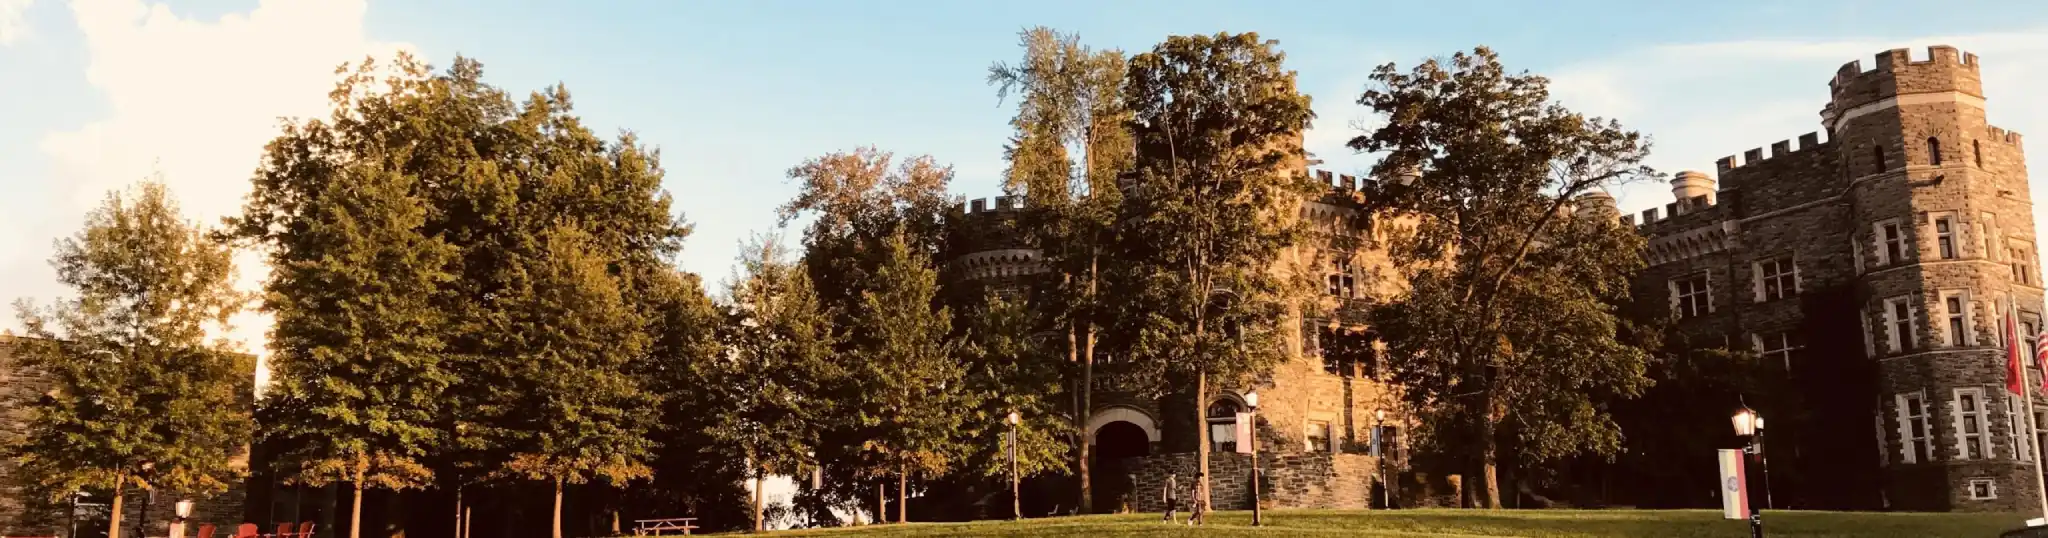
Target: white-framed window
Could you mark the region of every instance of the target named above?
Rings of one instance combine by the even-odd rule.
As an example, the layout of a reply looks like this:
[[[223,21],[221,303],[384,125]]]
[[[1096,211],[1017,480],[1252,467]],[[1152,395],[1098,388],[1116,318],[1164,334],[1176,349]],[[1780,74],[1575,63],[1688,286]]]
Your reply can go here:
[[[1758,302],[1780,299],[1796,294],[1799,290],[1796,265],[1793,258],[1788,255],[1754,262],[1753,267],[1755,295]]]
[[[1890,452],[1889,441],[1885,433],[1882,409],[1873,415],[1878,451],[1880,466],[1888,466],[1890,462]]]
[[[1760,333],[1752,334],[1753,347],[1761,360],[1780,362],[1787,372],[1791,372],[1794,354],[1803,347],[1795,331]]]
[[[1884,310],[1888,349],[1892,352],[1910,351],[1918,340],[1917,328],[1914,322],[1917,313],[1910,296],[1900,296],[1884,300]]]
[[[1914,463],[1922,461],[1934,461],[1933,445],[1931,435],[1930,419],[1923,392],[1902,393],[1895,397],[1901,443],[1901,463]]]
[[[1331,260],[1329,271],[1326,276],[1327,290],[1328,295],[1344,298],[1356,297],[1356,279],[1352,262],[1348,257]]]
[[[1934,234],[1936,239],[1936,251],[1938,258],[1944,260],[1959,258],[1958,246],[1956,238],[1955,217],[1951,214],[1938,214],[1933,217]]]
[[[1871,325],[1871,317],[1866,314],[1858,316],[1863,334],[1862,340],[1866,357],[1874,357],[1877,355],[1876,344],[1876,335],[1873,331]]]
[[[2010,241],[2007,249],[2008,257],[2008,262],[2011,268],[2013,282],[2027,285],[2038,285],[2038,273],[2035,267],[2035,256],[2031,244],[2023,241]]]
[[[1960,459],[1985,459],[1990,453],[1989,418],[1984,399],[1984,391],[1980,388],[1959,388],[1954,390],[1952,417],[1957,437],[1956,453]]]
[[[2032,426],[2029,422],[2027,416],[2019,412],[2020,399],[2008,392],[2003,392],[2005,403],[2005,408],[2012,445],[2011,455],[2016,460],[2026,462],[2032,462]]]
[[[1940,291],[1940,302],[1943,317],[1942,326],[1942,342],[1948,346],[1976,345],[1974,318],[1972,314],[1970,296],[1967,290]]]
[[[1702,316],[1712,311],[1708,274],[1702,272],[1670,281],[1671,299],[1675,313],[1680,319]]]
[[[1235,452],[1237,445],[1237,429],[1238,420],[1243,414],[1238,404],[1230,399],[1220,399],[1209,405],[1207,422],[1210,430],[1210,452]]]
[[[1334,447],[1331,423],[1326,420],[1309,420],[1305,429],[1305,450],[1312,452],[1335,452]]]
[[[1905,236],[1905,230],[1899,219],[1889,219],[1874,224],[1873,232],[1876,246],[1877,265],[1883,266],[1904,262],[1909,248]]]
[[[1980,215],[1980,221],[1985,228],[1982,235],[1986,244],[1982,251],[1986,253],[1985,256],[1997,261],[2003,254],[2004,246],[2001,234],[1996,222],[1995,214],[1983,211]]]
[[[1968,489],[1969,499],[1974,500],[1993,500],[1997,499],[1997,495],[1996,484],[1994,480],[1989,478],[1975,478],[1968,481]]]
[[[1866,271],[1864,258],[1861,246],[1862,242],[1852,236],[1850,241],[1852,246],[1852,256],[1856,273],[1860,274]]]

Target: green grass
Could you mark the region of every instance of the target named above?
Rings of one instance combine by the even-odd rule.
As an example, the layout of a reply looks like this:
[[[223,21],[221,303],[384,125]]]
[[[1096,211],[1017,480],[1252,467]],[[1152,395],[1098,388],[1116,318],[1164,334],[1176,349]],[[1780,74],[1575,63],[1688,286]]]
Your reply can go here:
[[[1197,528],[1162,523],[1158,514],[1098,516],[1034,519],[1021,522],[926,523],[780,532],[775,535],[831,538],[1081,536],[1091,537],[1214,536],[1304,537],[1353,536],[1380,537],[1654,537],[1667,538],[1748,537],[1747,521],[1723,520],[1719,511],[1589,510],[1523,510],[1484,512],[1461,510],[1410,510],[1388,511],[1287,510],[1266,513],[1264,527],[1249,527],[1250,513],[1241,511],[1217,513],[1208,526]],[[1766,537],[1989,538],[2021,525],[2025,517],[2017,514],[1852,513],[1839,512],[1765,512]]]

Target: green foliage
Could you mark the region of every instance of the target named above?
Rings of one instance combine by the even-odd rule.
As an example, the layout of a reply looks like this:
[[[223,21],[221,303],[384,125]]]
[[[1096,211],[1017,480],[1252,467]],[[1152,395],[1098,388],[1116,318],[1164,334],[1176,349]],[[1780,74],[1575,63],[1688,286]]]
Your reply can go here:
[[[1122,259],[1111,278],[1116,279],[1128,349],[1135,365],[1151,373],[1139,377],[1161,380],[1149,390],[1166,391],[1165,380],[1205,376],[1234,381],[1264,373],[1284,357],[1282,315],[1298,289],[1273,271],[1282,251],[1300,239],[1300,226],[1289,222],[1295,205],[1312,185],[1298,167],[1303,156],[1297,140],[1312,118],[1308,99],[1294,90],[1294,73],[1286,70],[1275,43],[1249,33],[1174,37],[1132,60],[1124,94],[1133,114],[1130,126],[1136,142],[1136,155],[1116,233]]]
[[[223,491],[242,474],[231,461],[249,439],[253,361],[217,340],[208,341],[209,331],[226,329],[228,318],[242,309],[248,298],[232,288],[234,270],[229,249],[206,238],[202,227],[184,220],[163,183],[147,180],[126,193],[110,193],[75,236],[58,242],[52,261],[60,282],[72,288],[76,297],[39,310],[25,298],[16,304],[28,339],[16,339],[19,367],[43,375],[53,387],[28,405],[29,417],[18,443],[5,448],[37,490],[55,501],[82,490],[117,490],[130,487],[205,494]]]
[[[966,383],[974,401],[980,404],[964,419],[965,446],[968,450],[962,469],[986,477],[1006,477],[1010,474],[1007,415],[1015,411],[1021,419],[1017,431],[1017,471],[1020,476],[1067,472],[1068,449],[1064,441],[1073,431],[1073,426],[1060,411],[1058,401],[1064,396],[1061,363],[1043,338],[1033,338],[1036,319],[1029,303],[989,292],[980,304],[968,310],[961,320],[964,330],[957,353],[966,370]]]
[[[934,477],[954,469],[962,450],[958,434],[973,403],[966,382],[964,365],[954,357],[955,343],[949,339],[952,315],[948,309],[933,306],[938,291],[937,274],[928,257],[914,250],[905,234],[895,234],[880,245],[882,261],[861,293],[861,307],[850,330],[854,352],[856,391],[864,397],[853,403],[853,420],[865,433],[858,457],[875,477],[894,472],[907,476]]]
[[[1506,73],[1491,50],[1479,48],[1442,62],[1430,60],[1403,74],[1387,63],[1374,72],[1374,84],[1358,100],[1384,117],[1386,124],[1349,142],[1354,149],[1385,154],[1373,171],[1382,179],[1368,198],[1383,218],[1411,223],[1384,246],[1409,287],[1402,295],[1372,307],[1372,321],[1388,347],[1386,371],[1422,420],[1424,442],[1472,462],[1466,471],[1489,476],[1467,480],[1483,506],[1498,505],[1491,477],[1496,435],[1513,435],[1522,460],[1540,463],[1583,451],[1608,454],[1620,447],[1620,431],[1599,402],[1634,395],[1645,387],[1646,348],[1619,339],[1630,278],[1642,265],[1640,236],[1612,222],[1569,217],[1572,199],[1608,184],[1653,175],[1642,164],[1648,141],[1614,122],[1585,117],[1550,102],[1543,77]]]

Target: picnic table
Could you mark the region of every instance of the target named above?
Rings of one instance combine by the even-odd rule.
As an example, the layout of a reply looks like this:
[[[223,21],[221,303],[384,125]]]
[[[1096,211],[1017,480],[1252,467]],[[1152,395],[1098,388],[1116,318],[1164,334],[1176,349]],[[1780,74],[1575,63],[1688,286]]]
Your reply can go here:
[[[636,526],[634,530],[634,536],[660,536],[669,531],[680,531],[682,535],[690,535],[692,530],[697,528],[693,522],[698,518],[667,518],[665,519],[645,519],[635,520]]]

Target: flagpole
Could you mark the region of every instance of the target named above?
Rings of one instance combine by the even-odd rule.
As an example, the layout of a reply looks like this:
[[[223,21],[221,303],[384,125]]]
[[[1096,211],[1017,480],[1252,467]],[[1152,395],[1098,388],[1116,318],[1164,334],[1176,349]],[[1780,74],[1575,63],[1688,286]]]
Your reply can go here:
[[[2031,438],[2026,440],[2033,448],[2032,452],[2034,468],[2029,472],[2036,483],[2037,498],[2043,519],[2048,517],[2048,478],[2044,478],[2042,463],[2042,452],[2044,447],[2039,446],[2039,425],[2034,417],[2032,398],[2033,386],[2028,372],[2031,368],[2023,367],[2019,370],[2021,374],[2021,393],[2023,401],[2023,414],[2027,419]],[[2009,356],[2017,356],[2022,340],[2018,333],[2017,316],[2017,305],[2014,295],[2008,290],[2008,324],[2010,336],[2006,342]],[[2037,356],[2033,358],[2037,365],[2041,359]]]

